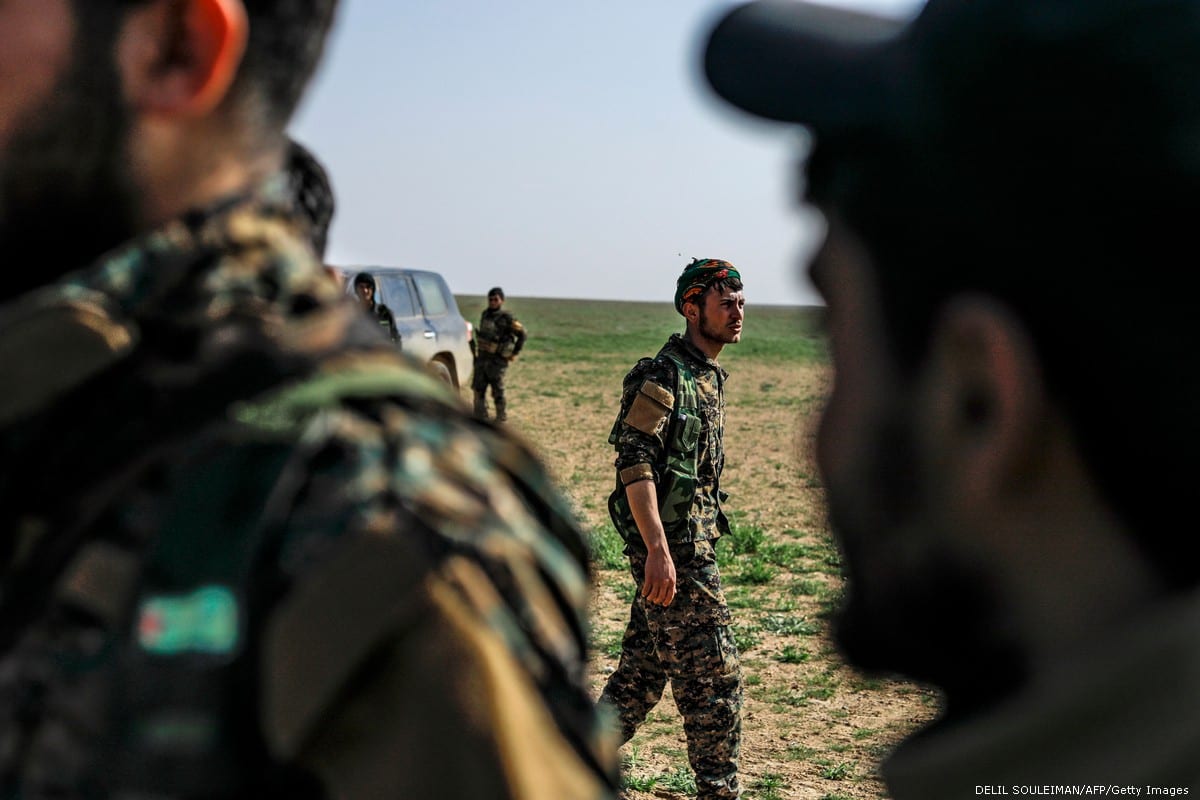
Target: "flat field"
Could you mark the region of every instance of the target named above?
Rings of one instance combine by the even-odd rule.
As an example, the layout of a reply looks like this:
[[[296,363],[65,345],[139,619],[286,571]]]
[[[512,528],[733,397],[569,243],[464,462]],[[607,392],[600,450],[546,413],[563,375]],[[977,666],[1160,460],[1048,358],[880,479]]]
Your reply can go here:
[[[875,770],[878,761],[901,737],[936,714],[939,698],[925,687],[860,674],[844,665],[829,638],[830,617],[843,591],[840,560],[825,521],[822,488],[812,460],[812,432],[830,378],[818,309],[748,306],[742,342],[726,348],[719,360],[731,374],[727,386],[726,470],[722,480],[735,533],[717,545],[746,683],[742,769],[746,800],[870,800],[887,797]],[[596,574],[591,613],[593,655],[591,677],[596,695],[615,666],[634,588],[619,541],[609,522],[605,502],[614,485],[613,449],[606,441],[618,409],[622,377],[640,356],[650,356],[683,322],[669,304],[513,298],[505,304],[531,332],[524,352],[508,371],[509,424],[535,445],[590,533]],[[694,795],[681,721],[668,692],[622,754],[626,799],[683,798]],[[462,315],[477,324],[485,298],[460,296]]]

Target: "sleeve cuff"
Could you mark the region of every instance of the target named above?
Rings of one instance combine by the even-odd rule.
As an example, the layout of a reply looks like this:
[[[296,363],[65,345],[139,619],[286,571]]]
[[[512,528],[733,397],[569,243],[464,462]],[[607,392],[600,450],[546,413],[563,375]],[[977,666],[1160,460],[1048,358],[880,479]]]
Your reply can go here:
[[[626,485],[643,480],[654,480],[654,474],[650,465],[646,463],[642,463],[620,470],[619,477],[622,485]]]

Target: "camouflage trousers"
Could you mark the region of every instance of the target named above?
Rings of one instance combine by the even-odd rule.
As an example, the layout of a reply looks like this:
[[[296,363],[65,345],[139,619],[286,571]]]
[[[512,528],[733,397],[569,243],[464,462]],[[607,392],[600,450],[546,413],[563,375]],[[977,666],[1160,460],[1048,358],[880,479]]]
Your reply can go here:
[[[639,593],[644,579],[645,555],[639,552],[630,552],[631,571],[639,591],[632,604],[619,665],[606,684],[599,702],[611,707],[619,720],[621,743],[627,742],[660,698],[669,679],[673,696],[684,722],[689,761],[695,775],[699,800],[724,800],[741,796],[737,770],[740,747],[743,691],[738,655],[730,627],[730,615],[722,590],[712,541],[671,545],[677,576],[677,595],[669,607],[648,603]]]
[[[475,359],[472,386],[474,397],[474,412],[477,417],[486,419],[488,416],[486,392],[490,385],[496,414],[497,421],[506,421],[505,375],[508,365],[507,360],[499,357],[483,355]]]

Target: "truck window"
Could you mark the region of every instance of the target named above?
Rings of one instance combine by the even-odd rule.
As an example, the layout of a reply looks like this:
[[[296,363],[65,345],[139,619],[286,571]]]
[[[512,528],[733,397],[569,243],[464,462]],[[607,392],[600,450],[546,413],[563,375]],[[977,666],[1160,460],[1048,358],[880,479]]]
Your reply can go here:
[[[377,275],[376,280],[381,286],[381,301],[386,304],[397,318],[418,316],[418,314],[408,281],[403,275]]]
[[[426,274],[417,274],[413,276],[423,306],[427,316],[440,316],[447,313],[447,302],[443,292],[442,282],[435,276]]]

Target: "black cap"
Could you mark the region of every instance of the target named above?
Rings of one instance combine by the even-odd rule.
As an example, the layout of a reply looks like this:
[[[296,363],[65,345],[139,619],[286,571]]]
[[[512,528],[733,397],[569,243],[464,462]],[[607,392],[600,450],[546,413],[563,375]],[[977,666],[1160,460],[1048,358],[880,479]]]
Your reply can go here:
[[[936,150],[950,144],[972,159],[995,158],[1009,163],[1032,157],[1055,168],[1107,170],[1113,163],[1130,175],[1185,171],[1200,175],[1200,3],[1195,0],[930,0],[912,21],[889,20],[792,0],[762,0],[738,7],[721,19],[711,33],[703,56],[709,84],[727,101],[760,117],[803,124],[815,132],[817,141],[875,135],[904,138]]]
[[[905,31],[903,22],[830,7],[782,0],[765,0],[738,7],[721,20],[711,35],[705,55],[705,73],[716,92],[744,110],[769,119],[843,128],[875,123],[895,108],[894,94],[903,68],[898,46]]]

